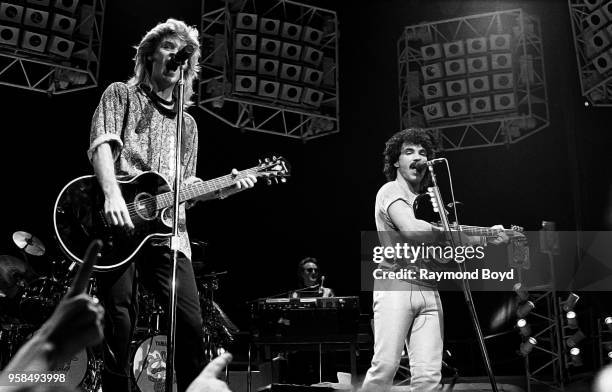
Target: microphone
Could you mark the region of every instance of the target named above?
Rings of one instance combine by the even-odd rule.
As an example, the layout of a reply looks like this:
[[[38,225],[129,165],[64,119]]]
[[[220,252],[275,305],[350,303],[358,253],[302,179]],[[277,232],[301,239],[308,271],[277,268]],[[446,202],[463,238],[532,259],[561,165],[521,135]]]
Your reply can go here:
[[[325,280],[325,276],[323,274],[321,277],[321,283],[319,285],[319,293],[322,294],[324,293],[324,287],[323,285]]]
[[[166,68],[170,71],[174,71],[180,66],[184,64],[187,59],[195,52],[195,48],[192,44],[187,44],[180,50],[175,54],[171,55],[171,57],[166,64]]]
[[[414,168],[420,171],[426,168],[442,162],[445,161],[445,158],[437,158],[427,161],[420,161],[414,164]]]

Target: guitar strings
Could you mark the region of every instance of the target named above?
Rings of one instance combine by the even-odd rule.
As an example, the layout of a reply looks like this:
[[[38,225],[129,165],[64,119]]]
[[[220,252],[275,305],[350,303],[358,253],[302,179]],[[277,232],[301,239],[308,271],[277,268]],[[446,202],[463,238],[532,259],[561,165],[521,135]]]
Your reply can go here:
[[[188,199],[198,194],[203,194],[211,192],[214,190],[220,189],[231,186],[237,179],[243,178],[249,174],[255,174],[262,168],[256,167],[241,171],[235,176],[231,174],[207,181],[199,182],[192,184],[181,190],[179,197],[181,201]],[[137,215],[137,205],[141,208],[143,207],[147,209],[151,207],[167,204],[173,202],[173,196],[169,195],[173,192],[168,190],[168,192],[150,197],[137,202],[126,203],[126,204],[130,217]]]

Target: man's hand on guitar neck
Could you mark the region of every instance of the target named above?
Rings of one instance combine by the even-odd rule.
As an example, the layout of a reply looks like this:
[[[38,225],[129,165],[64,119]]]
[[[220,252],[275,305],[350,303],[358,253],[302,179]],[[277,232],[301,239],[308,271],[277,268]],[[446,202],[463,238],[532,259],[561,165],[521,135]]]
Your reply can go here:
[[[505,231],[504,227],[501,225],[496,225],[491,227],[491,229],[497,230],[497,237],[488,239],[488,243],[492,244],[493,245],[498,245],[509,242],[509,238]]]
[[[195,199],[192,203],[187,205],[187,209],[191,207],[195,204],[194,201],[204,201],[213,199],[217,198],[222,199],[227,197],[233,194],[246,189],[254,187],[255,183],[257,182],[257,178],[253,175],[248,175],[247,177],[241,178],[236,179],[235,185],[233,187],[224,189],[214,193],[205,194]],[[184,180],[184,185],[188,186],[195,184],[199,182],[203,182],[203,180],[197,177],[193,176]],[[240,172],[236,169],[232,169],[231,174],[233,177],[237,177]]]

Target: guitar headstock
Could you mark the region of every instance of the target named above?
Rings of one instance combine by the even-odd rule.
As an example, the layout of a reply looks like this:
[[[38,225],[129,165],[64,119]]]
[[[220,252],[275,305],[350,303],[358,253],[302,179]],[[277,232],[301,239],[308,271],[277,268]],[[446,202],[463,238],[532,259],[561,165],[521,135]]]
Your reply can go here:
[[[511,235],[511,240],[516,241],[526,241],[526,237],[523,232],[524,232],[524,228],[522,226],[512,225],[511,224],[511,228],[510,228],[512,236]]]
[[[280,182],[282,183],[286,182],[286,178],[290,176],[290,165],[284,158],[280,157],[273,156],[272,158],[266,158],[262,161],[261,159],[256,167],[255,174],[257,177],[261,177],[265,178],[268,185],[270,185],[273,181],[276,183]]]

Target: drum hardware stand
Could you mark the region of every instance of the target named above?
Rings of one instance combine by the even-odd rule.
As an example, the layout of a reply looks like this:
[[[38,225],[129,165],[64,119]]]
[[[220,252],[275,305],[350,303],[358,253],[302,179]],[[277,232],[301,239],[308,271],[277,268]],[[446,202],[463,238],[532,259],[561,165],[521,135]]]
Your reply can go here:
[[[462,274],[462,287],[466,304],[469,310],[472,322],[476,333],[479,346],[483,359],[486,371],[492,388],[492,392],[498,392],[497,384],[495,379],[482,332],[475,309],[471,292],[470,286],[465,274]],[[441,195],[437,182],[434,170],[433,165],[427,165],[432,182],[431,192],[438,206],[442,227],[446,236],[446,240],[454,247],[456,247],[456,242],[451,233],[451,229],[449,221],[446,215]],[[457,263],[460,272],[464,272],[465,267],[463,263]],[[458,217],[454,216],[457,222],[457,227],[461,227],[458,224]]]

